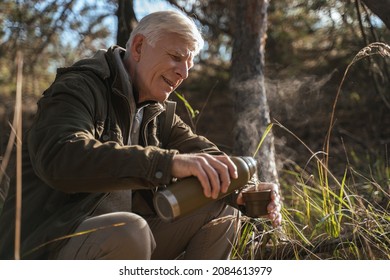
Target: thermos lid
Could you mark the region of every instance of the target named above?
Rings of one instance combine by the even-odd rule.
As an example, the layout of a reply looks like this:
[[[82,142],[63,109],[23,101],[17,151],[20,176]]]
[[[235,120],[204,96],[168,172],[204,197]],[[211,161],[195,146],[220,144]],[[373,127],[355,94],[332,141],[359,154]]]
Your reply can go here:
[[[153,201],[156,211],[160,218],[166,222],[171,222],[177,218],[180,214],[180,209],[179,204],[175,196],[170,190],[166,188],[165,190],[159,191],[155,193]]]
[[[252,157],[248,156],[244,156],[240,157],[247,165],[251,176],[253,176],[257,171],[257,164],[256,160]]]

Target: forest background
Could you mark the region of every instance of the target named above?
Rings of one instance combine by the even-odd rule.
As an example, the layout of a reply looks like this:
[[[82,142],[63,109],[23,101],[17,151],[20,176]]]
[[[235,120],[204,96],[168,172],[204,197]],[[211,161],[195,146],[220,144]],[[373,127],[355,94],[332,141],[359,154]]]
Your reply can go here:
[[[238,240],[235,258],[385,258],[389,259],[389,228],[390,157],[388,148],[390,141],[390,56],[389,52],[390,32],[388,18],[373,13],[364,2],[376,2],[353,0],[344,1],[302,0],[269,1],[264,59],[264,81],[271,120],[277,170],[285,205],[283,236],[268,228],[266,222],[248,218],[243,229],[242,240]],[[124,45],[124,34],[128,34],[120,26],[130,29],[147,13],[163,9],[180,9],[195,17],[203,32],[207,43],[197,60],[197,64],[189,78],[178,90],[188,103],[173,95],[172,99],[179,101],[178,112],[197,132],[209,138],[228,154],[232,153],[234,138],[231,134],[233,128],[234,100],[231,96],[229,85],[233,38],[232,21],[235,1],[221,0],[205,0],[189,1],[171,0],[117,1],[59,0],[23,1],[0,0],[0,158],[3,164],[11,131],[17,88],[17,53],[23,53],[22,92],[23,128],[27,128],[36,109],[36,101],[54,79],[56,68],[70,65],[78,59],[91,55],[97,50],[115,44]],[[15,171],[14,157],[4,168],[0,182],[4,187]],[[128,11],[125,25],[120,24],[122,10]]]

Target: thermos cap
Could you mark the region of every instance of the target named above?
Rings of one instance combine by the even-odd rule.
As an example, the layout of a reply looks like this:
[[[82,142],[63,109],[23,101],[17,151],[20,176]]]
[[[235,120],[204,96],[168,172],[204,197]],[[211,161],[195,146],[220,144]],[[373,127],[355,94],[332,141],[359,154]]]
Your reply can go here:
[[[168,188],[165,188],[165,189],[156,193],[155,193],[153,202],[157,213],[161,219],[167,222],[169,222],[173,221],[176,217],[180,216],[180,207],[176,197]]]
[[[257,171],[257,164],[256,160],[252,157],[248,156],[241,156],[243,157],[239,157],[247,164],[249,171],[249,172],[251,175],[251,176],[255,174]]]

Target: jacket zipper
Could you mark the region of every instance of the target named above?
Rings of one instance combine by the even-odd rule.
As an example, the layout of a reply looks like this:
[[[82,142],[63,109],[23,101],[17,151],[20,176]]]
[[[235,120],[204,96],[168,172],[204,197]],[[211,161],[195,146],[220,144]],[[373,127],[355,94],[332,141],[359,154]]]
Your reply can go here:
[[[147,120],[146,119],[143,123],[144,125],[142,127],[142,134],[141,134],[143,139],[142,139],[145,146],[148,146],[147,137],[147,127],[150,122],[164,111],[161,109],[152,114]]]

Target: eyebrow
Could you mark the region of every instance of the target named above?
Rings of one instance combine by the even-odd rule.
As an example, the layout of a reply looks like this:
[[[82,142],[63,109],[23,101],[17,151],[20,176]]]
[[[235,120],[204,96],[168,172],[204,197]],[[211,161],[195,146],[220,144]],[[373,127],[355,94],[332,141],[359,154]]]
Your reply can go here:
[[[175,55],[177,55],[183,58],[187,57],[192,58],[194,57],[193,52],[189,50],[185,51],[177,50],[178,49],[174,49],[170,50],[166,50],[169,52]]]

